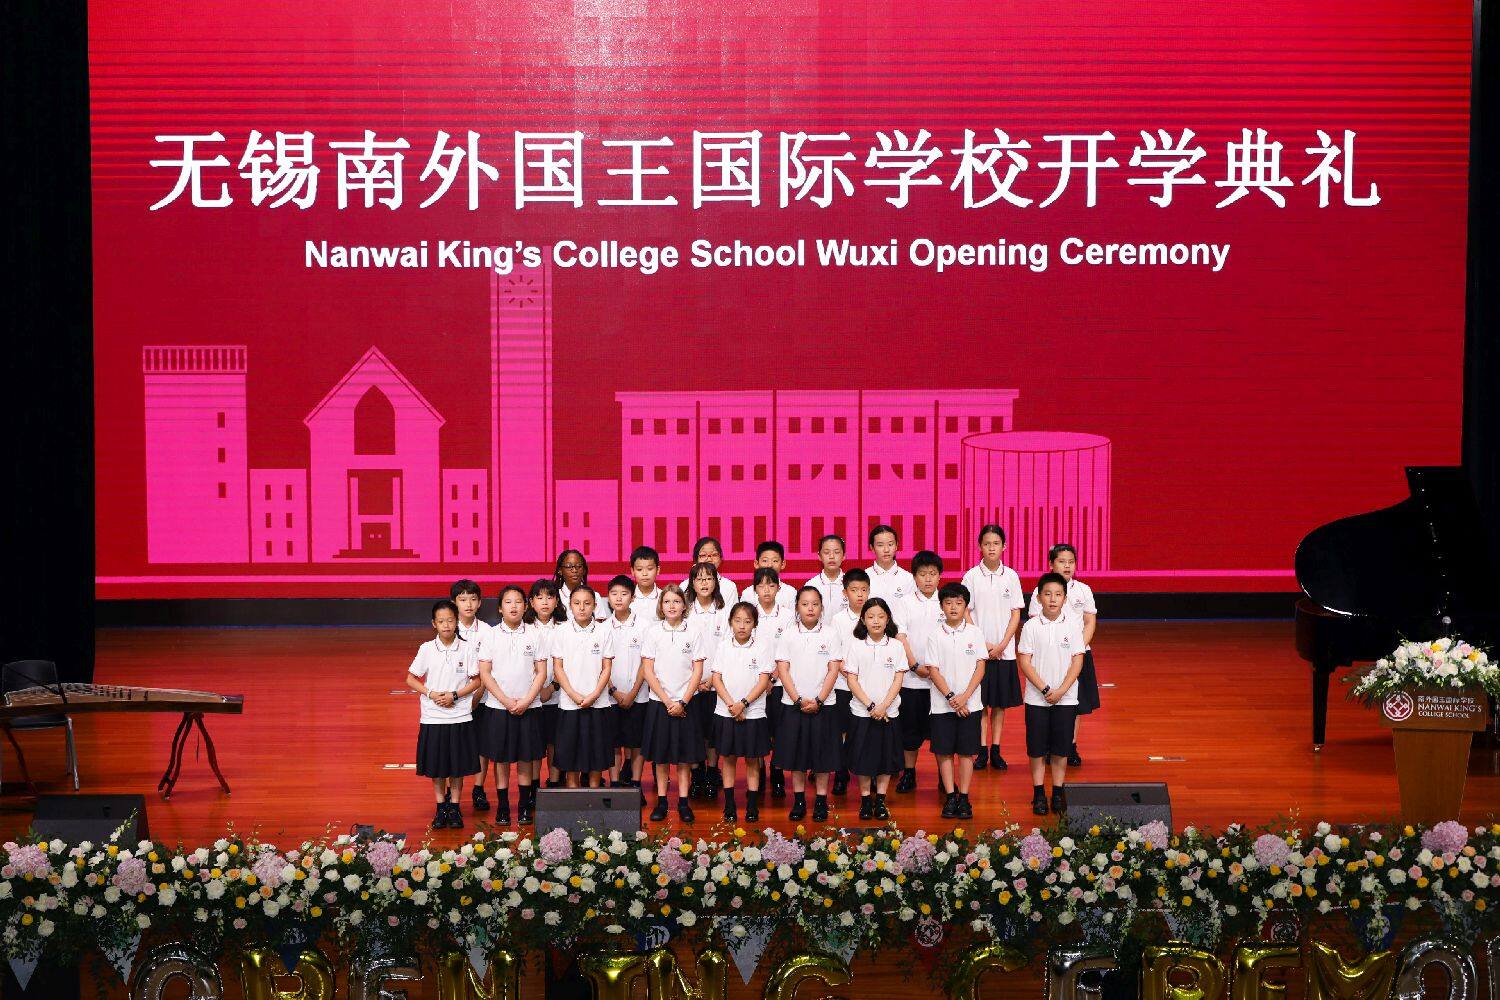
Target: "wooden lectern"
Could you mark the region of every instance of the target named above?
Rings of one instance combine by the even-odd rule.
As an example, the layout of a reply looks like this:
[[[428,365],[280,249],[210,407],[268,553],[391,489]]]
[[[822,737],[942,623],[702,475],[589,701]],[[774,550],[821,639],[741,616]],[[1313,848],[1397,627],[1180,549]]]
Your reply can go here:
[[[1379,703],[1382,722],[1392,730],[1403,822],[1426,825],[1459,818],[1473,733],[1484,728],[1488,719],[1488,700],[1482,689],[1427,688],[1394,693]]]

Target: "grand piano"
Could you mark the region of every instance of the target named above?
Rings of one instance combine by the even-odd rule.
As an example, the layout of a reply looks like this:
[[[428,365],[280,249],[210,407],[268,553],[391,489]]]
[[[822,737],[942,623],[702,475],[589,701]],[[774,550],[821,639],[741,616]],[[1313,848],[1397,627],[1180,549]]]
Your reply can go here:
[[[1295,552],[1295,574],[1304,594],[1295,610],[1297,651],[1313,665],[1313,748],[1320,751],[1325,741],[1330,678],[1338,668],[1375,660],[1390,653],[1399,642],[1457,635],[1493,651],[1500,636],[1500,611],[1485,533],[1495,527],[1482,525],[1471,487],[1462,467],[1409,467],[1406,471],[1410,496],[1392,507],[1331,522],[1308,533]]]

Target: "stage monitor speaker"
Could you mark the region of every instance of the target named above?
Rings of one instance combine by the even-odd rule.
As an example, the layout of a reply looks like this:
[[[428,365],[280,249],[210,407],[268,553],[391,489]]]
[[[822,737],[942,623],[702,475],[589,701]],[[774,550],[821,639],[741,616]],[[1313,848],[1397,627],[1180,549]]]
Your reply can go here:
[[[140,840],[149,838],[145,797],[139,794],[86,794],[82,795],[43,795],[38,797],[33,823],[36,833],[48,839],[60,839],[70,844],[86,840],[96,844],[107,843],[116,830],[122,830],[119,843],[133,845]]]
[[[616,830],[626,834],[633,834],[641,829],[642,793],[636,788],[564,789],[541,789],[537,791],[534,829],[538,837],[560,826],[576,839],[590,832],[603,833]]]
[[[1172,819],[1168,786],[1164,783],[1139,782],[1135,783],[1069,783],[1066,787],[1068,824],[1076,828],[1085,828],[1097,822],[1113,819],[1133,827],[1143,825],[1154,820],[1160,820],[1172,830]]]

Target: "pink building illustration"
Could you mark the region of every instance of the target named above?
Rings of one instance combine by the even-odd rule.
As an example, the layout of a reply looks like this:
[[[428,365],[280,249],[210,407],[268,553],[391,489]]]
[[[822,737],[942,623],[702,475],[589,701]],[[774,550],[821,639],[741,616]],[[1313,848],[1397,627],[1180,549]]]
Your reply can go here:
[[[507,276],[491,271],[491,455],[494,492],[494,560],[501,563],[551,561],[555,555],[553,532],[552,351],[552,276],[550,263],[538,268],[517,267]]]
[[[553,464],[552,272],[547,266],[490,276],[491,393],[490,462],[488,468],[443,468],[438,446],[442,415],[373,345],[308,414],[309,468],[246,468],[246,348],[209,345],[144,348],[148,558],[153,563],[425,562],[482,567],[549,564],[561,548],[576,548],[593,562],[616,563],[637,545],[651,545],[668,561],[685,563],[698,536],[717,536],[727,558],[744,565],[762,539],[781,540],[791,560],[812,562],[822,534],[841,534],[854,564],[868,562],[867,532],[879,522],[896,528],[904,556],[927,547],[963,566],[974,557],[976,528],[989,520],[1007,527],[1011,562],[1025,574],[1043,570],[1047,546],[1063,540],[1078,546],[1083,572],[1109,569],[1111,443],[1091,434],[1013,430],[1016,389],[619,391],[619,479],[556,479]]]
[[[309,538],[307,480],[307,469],[251,469],[250,474],[250,558],[252,562],[280,563],[309,561]]]
[[[449,562],[488,563],[490,550],[488,469],[444,469],[442,475],[442,558]]]
[[[965,539],[976,539],[980,525],[997,522],[1007,530],[1007,563],[1023,574],[1044,572],[1048,567],[1046,555],[1051,545],[1063,541],[1073,544],[1079,552],[1079,574],[1109,570],[1110,533],[1111,445],[1107,438],[1090,434],[1046,431],[980,434],[962,442],[962,509]]]
[[[558,550],[577,549],[589,560],[597,562],[613,562],[623,558],[619,542],[619,482],[612,479],[592,480],[559,480],[556,484],[557,521],[555,535]]]
[[[304,420],[310,439],[310,503],[312,515],[312,559],[316,561],[347,560],[439,559],[439,430],[444,421],[438,412],[378,349],[372,346]]]
[[[149,562],[208,563],[248,563],[249,541],[246,410],[246,348],[241,345],[144,346],[143,350],[147,553]]]

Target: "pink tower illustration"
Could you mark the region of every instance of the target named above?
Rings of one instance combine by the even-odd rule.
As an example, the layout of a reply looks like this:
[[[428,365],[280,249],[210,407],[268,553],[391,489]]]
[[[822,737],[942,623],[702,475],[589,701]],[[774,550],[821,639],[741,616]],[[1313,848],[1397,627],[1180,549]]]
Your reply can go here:
[[[508,276],[491,271],[491,481],[493,512],[493,560],[502,563],[549,563],[555,555],[554,495],[552,425],[552,276],[550,263],[536,268],[516,267]]]
[[[147,557],[150,563],[248,563],[248,530],[246,415],[246,347],[242,345],[201,345],[197,346],[146,346],[141,350],[144,379]]]
[[[439,432],[445,419],[377,348],[371,347],[303,420],[309,432],[312,561],[373,560],[440,560],[439,545]]]

